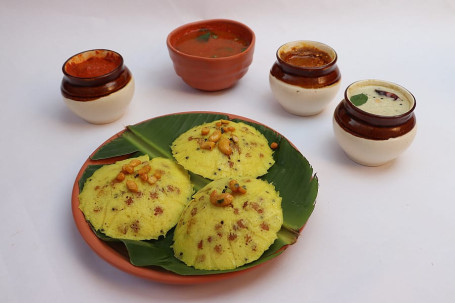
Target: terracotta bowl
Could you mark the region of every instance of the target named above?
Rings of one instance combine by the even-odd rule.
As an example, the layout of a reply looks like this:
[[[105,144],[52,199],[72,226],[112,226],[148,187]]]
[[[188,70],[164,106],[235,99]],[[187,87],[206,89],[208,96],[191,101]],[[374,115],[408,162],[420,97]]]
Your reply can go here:
[[[205,20],[186,24],[177,28],[170,33],[167,38],[167,47],[177,75],[181,77],[185,83],[194,88],[206,91],[215,91],[225,89],[231,87],[241,78],[245,75],[252,61],[255,43],[255,36],[253,31],[245,25],[236,21],[223,19],[215,19],[211,20]],[[204,57],[197,55],[192,55],[181,51],[177,48],[179,44],[188,34],[203,30],[228,32],[243,40],[246,44],[245,48],[242,52],[225,57]]]

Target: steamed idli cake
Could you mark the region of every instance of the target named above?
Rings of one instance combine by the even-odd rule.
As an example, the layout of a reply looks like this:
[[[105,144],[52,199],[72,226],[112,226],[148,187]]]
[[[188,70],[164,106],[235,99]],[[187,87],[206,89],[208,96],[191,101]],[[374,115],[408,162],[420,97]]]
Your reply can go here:
[[[225,177],[250,176],[255,177],[266,174],[268,170],[274,163],[273,152],[268,143],[267,139],[257,130],[253,127],[241,122],[238,123],[226,120],[220,120],[197,126],[180,135],[173,143],[171,147],[173,155],[177,162],[182,165],[185,169],[209,179],[213,180]]]
[[[79,207],[84,214],[86,219],[96,229],[113,238],[139,240],[157,239],[160,235],[165,235],[177,222],[181,213],[191,198],[193,192],[188,173],[180,166],[171,160],[163,158],[154,158],[150,161],[148,156],[141,157],[120,161],[110,165],[106,165],[95,171],[93,175],[87,180],[79,197],[80,203]]]
[[[185,209],[174,231],[174,243],[173,248],[175,256],[187,265],[198,269],[213,270],[222,270],[233,269],[256,260],[266,251],[275,240],[283,222],[281,203],[281,198],[272,184],[265,181],[247,177],[243,177],[235,180],[228,178],[219,179],[210,183],[194,195],[193,199]]]

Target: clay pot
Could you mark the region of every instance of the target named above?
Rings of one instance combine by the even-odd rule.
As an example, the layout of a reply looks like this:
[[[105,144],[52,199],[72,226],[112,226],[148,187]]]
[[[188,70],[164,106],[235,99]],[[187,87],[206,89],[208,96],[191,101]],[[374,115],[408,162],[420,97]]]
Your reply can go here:
[[[348,156],[350,158],[357,163],[368,166],[378,166],[389,162],[396,158],[410,146],[415,137],[417,129],[414,111],[416,104],[415,98],[408,90],[394,83],[378,80],[363,80],[354,83],[347,87],[344,98],[335,109],[333,120],[333,127],[336,140]],[[396,115],[385,115],[368,112],[353,104],[350,99],[354,91],[363,86],[376,86],[384,90],[390,89],[400,93],[406,103],[406,109],[403,113]]]
[[[341,79],[341,75],[337,65],[337,54],[331,47],[319,42],[302,40],[300,41],[289,42],[281,46],[277,51],[276,56],[277,60],[273,65],[270,71],[269,78],[270,87],[275,97],[285,110],[295,115],[308,116],[314,115],[320,113],[333,99],[339,90]],[[319,52],[307,56],[316,58],[320,51],[326,54],[327,58],[324,64],[306,65],[304,66],[289,62],[285,60],[285,55],[304,48],[311,50],[316,50]]]
[[[177,28],[170,33],[167,38],[167,47],[174,66],[175,72],[190,86],[197,89],[207,91],[213,91],[222,90],[231,87],[241,78],[245,75],[252,61],[253,57],[255,42],[255,36],[253,31],[245,25],[236,21],[221,19],[214,19],[212,20],[205,20],[186,24]],[[233,33],[247,43],[246,49],[240,53],[227,57],[210,58],[192,55],[180,51],[176,48],[176,44],[188,33],[201,30],[202,29],[217,31],[225,31]]]
[[[61,92],[64,101],[71,111],[88,122],[96,124],[103,124],[112,122],[118,119],[123,115],[132,99],[134,92],[134,80],[132,74],[124,64],[122,56],[116,52],[109,50],[99,49],[82,52],[71,57],[63,64],[62,70],[64,75],[61,84]]]

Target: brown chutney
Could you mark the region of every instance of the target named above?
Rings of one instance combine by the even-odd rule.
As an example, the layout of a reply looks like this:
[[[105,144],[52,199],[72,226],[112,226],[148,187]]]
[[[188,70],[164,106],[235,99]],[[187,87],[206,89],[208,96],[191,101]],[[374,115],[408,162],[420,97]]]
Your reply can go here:
[[[289,51],[285,52],[281,54],[281,59],[289,64],[297,66],[306,67],[318,67],[329,64],[333,60],[329,54],[313,46],[303,46],[299,47],[294,47]]]

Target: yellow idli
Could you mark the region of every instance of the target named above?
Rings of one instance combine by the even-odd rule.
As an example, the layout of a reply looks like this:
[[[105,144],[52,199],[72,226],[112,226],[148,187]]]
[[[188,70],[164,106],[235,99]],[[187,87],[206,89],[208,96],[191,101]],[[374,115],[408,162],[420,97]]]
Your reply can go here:
[[[236,122],[225,120],[216,121],[197,126],[180,135],[171,145],[172,153],[177,162],[182,165],[185,169],[209,179],[213,180],[228,177],[234,177],[249,176],[256,177],[266,174],[268,170],[274,163],[273,152],[269,145],[267,140],[258,130],[251,126],[241,122]]]
[[[136,158],[120,161],[110,165],[106,165],[95,171],[93,175],[86,181],[82,191],[79,196],[80,203],[79,207],[84,214],[86,219],[96,229],[113,238],[139,240],[157,239],[160,235],[165,235],[177,222],[182,211],[189,201],[193,192],[188,173],[172,160],[161,158],[154,158],[150,161],[147,155]]]
[[[283,222],[281,203],[281,198],[273,185],[265,181],[247,177],[241,177],[234,180],[230,178],[224,178],[211,182],[194,195],[193,199],[186,207],[175,229],[173,249],[176,257],[187,265],[198,269],[213,270],[222,270],[233,269],[256,260],[266,251],[275,240]],[[243,192],[233,191],[230,182],[238,183]],[[224,203],[229,199],[225,198],[231,196],[229,203]]]

